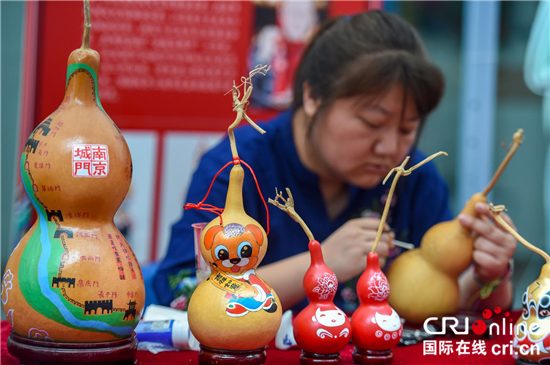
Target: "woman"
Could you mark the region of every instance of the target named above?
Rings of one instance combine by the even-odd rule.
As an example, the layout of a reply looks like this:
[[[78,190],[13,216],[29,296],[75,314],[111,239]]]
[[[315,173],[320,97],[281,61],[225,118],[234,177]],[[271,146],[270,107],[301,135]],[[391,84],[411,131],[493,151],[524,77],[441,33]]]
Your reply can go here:
[[[367,255],[373,244],[388,188],[380,183],[390,169],[399,165],[408,154],[413,165],[426,157],[415,148],[427,115],[437,106],[443,92],[444,80],[440,69],[430,62],[417,32],[398,16],[380,11],[373,11],[352,16],[332,19],[321,28],[306,50],[296,74],[293,107],[262,126],[268,132],[262,136],[248,126],[235,131],[240,157],[253,167],[265,197],[274,197],[274,187],[292,189],[297,210],[322,246],[326,263],[337,274],[340,284],[335,302],[345,311],[351,312],[358,306],[354,290],[357,276],[364,271]],[[377,249],[382,265],[397,253],[392,242],[395,238],[418,245],[424,233],[434,224],[451,219],[446,186],[431,162],[400,181],[387,222],[387,228]],[[307,304],[301,280],[309,265],[308,240],[299,225],[277,209],[270,209],[269,249],[258,271],[259,275],[276,290],[284,308],[299,309]],[[502,277],[503,282],[480,307],[510,306],[513,288],[506,277],[516,240],[490,221],[491,215],[483,204],[475,208],[482,218],[460,217],[460,223],[476,232],[474,263],[461,278],[461,306],[466,307],[470,299],[480,288],[477,282],[486,283]],[[162,303],[167,304],[173,299],[167,277],[183,268],[194,269],[192,223],[209,222],[215,215],[202,211],[186,211],[181,220],[173,226],[168,253],[157,274],[156,290]],[[186,202],[196,202],[203,198],[215,173],[231,158],[229,142],[227,138],[203,157],[190,185]],[[247,213],[266,227],[266,213],[252,178],[247,177],[244,184],[244,204]],[[227,169],[217,180],[206,203],[223,208],[229,173]]]

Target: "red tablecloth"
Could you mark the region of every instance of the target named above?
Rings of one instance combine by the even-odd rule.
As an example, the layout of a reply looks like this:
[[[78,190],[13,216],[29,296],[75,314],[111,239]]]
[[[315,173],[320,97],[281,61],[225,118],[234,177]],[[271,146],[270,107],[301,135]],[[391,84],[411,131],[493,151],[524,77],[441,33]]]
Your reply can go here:
[[[462,364],[481,364],[492,365],[503,364],[514,365],[515,361],[507,349],[505,355],[495,355],[492,350],[496,344],[501,351],[502,345],[509,345],[512,340],[512,334],[497,336],[491,339],[484,339],[479,336],[469,337],[468,339],[439,337],[435,338],[437,348],[444,341],[450,341],[447,345],[452,345],[452,354],[423,355],[424,347],[422,343],[410,346],[400,346],[394,349],[394,359],[393,364]],[[157,354],[141,351],[137,351],[137,365],[198,364],[197,353],[193,351],[164,352]],[[266,365],[299,365],[300,350],[289,350],[285,351],[269,348],[267,352],[267,358]],[[7,339],[11,329],[7,321],[1,321],[1,365],[18,365],[19,361],[7,353]],[[342,364],[353,364],[352,357],[353,346],[349,345],[341,352]],[[473,340],[485,342],[486,355],[472,353],[472,344]],[[469,345],[469,355],[458,355],[457,350],[457,343],[461,340],[465,340]],[[511,316],[515,320],[519,316],[519,312],[513,312]]]

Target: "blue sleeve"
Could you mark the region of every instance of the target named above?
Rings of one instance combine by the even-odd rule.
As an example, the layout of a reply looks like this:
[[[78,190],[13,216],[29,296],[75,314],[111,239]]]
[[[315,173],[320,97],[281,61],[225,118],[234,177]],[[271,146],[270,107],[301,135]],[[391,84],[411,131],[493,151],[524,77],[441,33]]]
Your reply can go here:
[[[170,284],[170,276],[175,276],[182,270],[191,270],[193,277],[195,273],[194,237],[192,223],[209,222],[217,216],[213,213],[195,209],[189,209],[184,211],[181,219],[172,226],[170,239],[166,255],[160,264],[155,277],[154,289],[160,304],[168,306],[175,296],[175,289]],[[222,141],[219,145],[203,156],[191,180],[185,200],[182,204],[189,203],[198,203],[204,198],[215,175],[231,158],[225,152],[225,141]],[[228,166],[217,178],[204,204],[210,204],[220,208],[224,207],[231,166]]]
[[[417,170],[422,174],[415,175],[418,179],[413,190],[412,205],[413,209],[412,216],[411,232],[410,237],[413,244],[418,247],[424,234],[435,224],[453,219],[449,202],[449,192],[446,183],[437,171],[434,164],[431,162]]]

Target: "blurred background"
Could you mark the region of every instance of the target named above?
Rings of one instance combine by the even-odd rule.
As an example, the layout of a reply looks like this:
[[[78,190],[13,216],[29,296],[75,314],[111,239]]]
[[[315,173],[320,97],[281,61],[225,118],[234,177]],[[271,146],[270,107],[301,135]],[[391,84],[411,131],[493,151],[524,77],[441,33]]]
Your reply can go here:
[[[529,241],[549,252],[548,223],[549,184],[547,162],[550,131],[550,65],[548,3],[517,1],[454,2],[450,1],[334,1],[174,2],[107,2],[91,1],[91,47],[100,53],[102,61],[99,79],[99,94],[103,107],[123,132],[131,150],[134,170],[131,190],[114,220],[131,244],[147,276],[165,254],[171,225],[181,217],[183,201],[189,180],[200,156],[222,137],[232,116],[230,95],[224,96],[234,81],[258,63],[273,65],[268,77],[257,79],[249,114],[256,121],[265,120],[290,104],[293,72],[308,38],[325,18],[380,8],[399,14],[416,27],[424,40],[432,60],[442,68],[447,84],[444,98],[427,123],[420,145],[424,153],[446,150],[450,157],[434,160],[450,188],[454,213],[458,213],[471,195],[482,190],[504,157],[513,134],[519,127],[524,129],[524,142],[489,197],[494,204],[505,204],[519,232]],[[82,2],[1,2],[1,253],[2,273],[12,250],[34,221],[35,215],[21,184],[17,163],[26,140],[33,129],[58,107],[63,97],[68,54],[81,45],[83,22]],[[516,293],[514,307],[520,307],[521,293],[538,276],[543,260],[518,244],[514,281]],[[155,300],[148,291],[148,304]]]

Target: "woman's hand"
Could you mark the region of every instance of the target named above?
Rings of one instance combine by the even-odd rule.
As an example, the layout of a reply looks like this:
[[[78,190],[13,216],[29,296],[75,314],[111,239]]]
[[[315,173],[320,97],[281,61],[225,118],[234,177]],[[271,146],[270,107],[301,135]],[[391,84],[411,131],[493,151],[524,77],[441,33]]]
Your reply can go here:
[[[374,218],[358,218],[349,221],[337,230],[324,241],[322,245],[325,262],[336,274],[340,282],[344,282],[362,273],[366,267],[366,257],[373,247],[375,238],[380,223],[380,219]],[[386,223],[385,228],[386,232],[382,234],[376,252],[379,256],[380,260],[380,267],[384,266],[389,252],[393,247],[394,234],[389,232],[389,227]]]
[[[459,222],[465,227],[472,230],[475,234],[473,258],[475,272],[481,280],[488,283],[494,280],[505,277],[508,269],[509,260],[513,257],[517,244],[516,239],[502,228],[499,224],[495,222],[487,204],[481,203],[477,203],[475,209],[481,218],[476,218],[469,215],[460,214],[459,218]],[[515,228],[509,216],[502,212],[502,217],[511,227]]]

